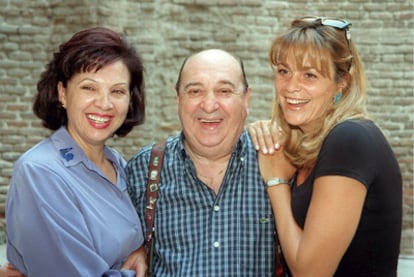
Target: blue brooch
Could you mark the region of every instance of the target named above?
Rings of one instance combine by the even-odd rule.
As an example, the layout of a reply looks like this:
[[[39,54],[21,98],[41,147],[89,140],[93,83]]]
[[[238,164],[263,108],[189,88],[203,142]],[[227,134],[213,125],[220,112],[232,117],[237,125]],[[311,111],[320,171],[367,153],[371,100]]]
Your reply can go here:
[[[72,160],[74,157],[73,153],[68,152],[72,150],[72,147],[68,147],[70,148],[61,149],[60,152],[60,153],[65,160],[68,161]]]

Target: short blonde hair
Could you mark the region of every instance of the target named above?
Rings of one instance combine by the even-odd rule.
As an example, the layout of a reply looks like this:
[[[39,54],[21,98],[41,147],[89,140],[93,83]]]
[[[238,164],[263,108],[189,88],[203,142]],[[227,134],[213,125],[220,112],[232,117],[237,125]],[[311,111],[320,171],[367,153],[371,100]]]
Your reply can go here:
[[[269,56],[272,67],[276,66],[280,63],[286,61],[288,55],[294,53],[297,68],[301,68],[305,57],[314,66],[320,70],[321,74],[338,82],[345,81],[346,86],[342,92],[343,97],[336,105],[332,100],[332,107],[327,112],[318,128],[309,133],[304,133],[298,127],[289,125],[286,121],[276,96],[273,105],[272,120],[277,122],[285,134],[284,149],[287,156],[296,168],[308,168],[314,166],[323,141],[330,130],[336,125],[344,120],[367,117],[365,85],[365,75],[362,62],[352,41],[347,38],[346,30],[321,24],[321,20],[308,21],[299,19],[293,21],[289,30],[282,35],[275,38],[271,46]]]

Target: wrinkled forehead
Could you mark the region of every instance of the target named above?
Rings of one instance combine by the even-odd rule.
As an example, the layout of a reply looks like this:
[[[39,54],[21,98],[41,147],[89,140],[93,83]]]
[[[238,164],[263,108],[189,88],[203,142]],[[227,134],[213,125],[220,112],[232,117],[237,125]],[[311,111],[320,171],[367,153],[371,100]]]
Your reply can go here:
[[[199,83],[203,85],[211,85],[223,83],[232,83],[237,86],[239,85],[243,85],[243,75],[240,63],[232,56],[228,54],[219,52],[209,52],[207,53],[200,53],[189,58],[183,68],[181,77],[181,81],[184,86],[188,83]]]

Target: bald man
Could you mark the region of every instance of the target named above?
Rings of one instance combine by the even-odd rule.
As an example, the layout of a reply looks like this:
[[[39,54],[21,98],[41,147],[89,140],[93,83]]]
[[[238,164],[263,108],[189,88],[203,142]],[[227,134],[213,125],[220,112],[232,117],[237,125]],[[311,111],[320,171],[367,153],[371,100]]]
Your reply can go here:
[[[175,277],[180,276],[215,277],[219,276],[256,277],[274,276],[275,227],[271,206],[267,196],[266,187],[260,175],[257,159],[256,151],[247,132],[244,128],[247,116],[251,90],[248,85],[241,59],[225,51],[218,49],[208,49],[192,55],[184,60],[176,85],[178,110],[182,131],[176,136],[168,138],[163,166],[155,219],[155,241],[152,267],[155,276]],[[145,195],[150,154],[152,145],[142,148],[129,162],[127,168],[129,192],[144,227],[146,199]]]

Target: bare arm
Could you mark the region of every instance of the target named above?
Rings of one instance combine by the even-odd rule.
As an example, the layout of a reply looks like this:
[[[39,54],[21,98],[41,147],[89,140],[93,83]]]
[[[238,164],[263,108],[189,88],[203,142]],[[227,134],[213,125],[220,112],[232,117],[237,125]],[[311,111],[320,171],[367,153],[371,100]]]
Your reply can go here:
[[[268,188],[269,196],[275,216],[278,234],[287,263],[294,276],[332,276],[355,233],[359,222],[365,197],[367,192],[365,186],[355,179],[339,176],[326,176],[315,179],[313,193],[304,228],[303,231],[295,222],[291,208],[291,193],[288,185],[280,185]],[[290,178],[289,172],[284,164],[282,151],[278,151],[275,155],[259,155],[261,171],[265,181],[273,177]]]

